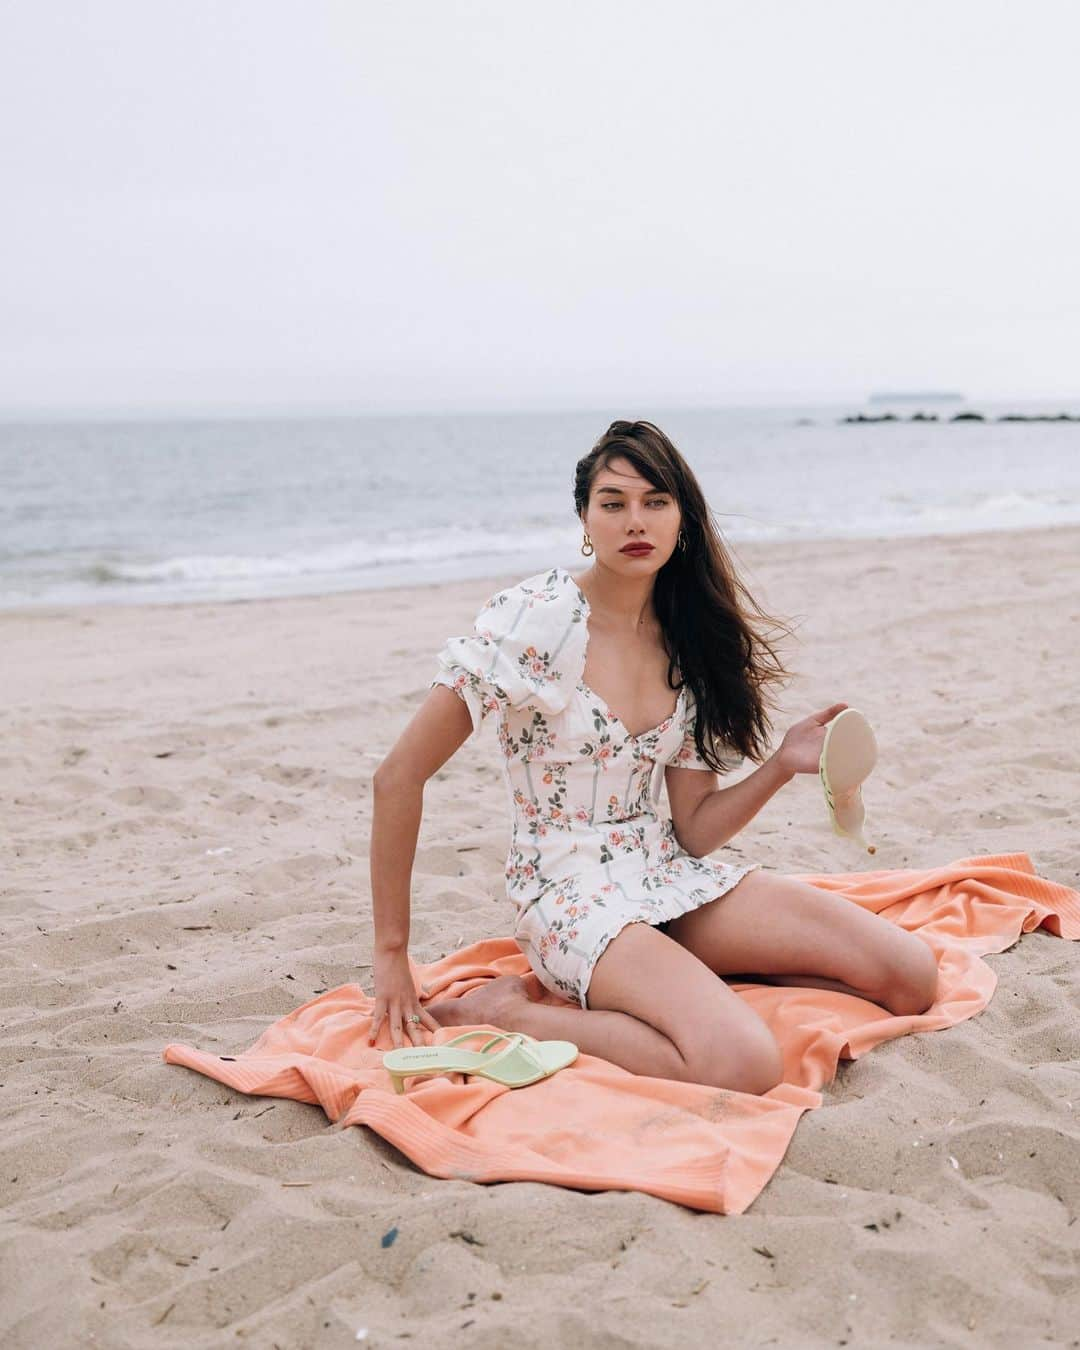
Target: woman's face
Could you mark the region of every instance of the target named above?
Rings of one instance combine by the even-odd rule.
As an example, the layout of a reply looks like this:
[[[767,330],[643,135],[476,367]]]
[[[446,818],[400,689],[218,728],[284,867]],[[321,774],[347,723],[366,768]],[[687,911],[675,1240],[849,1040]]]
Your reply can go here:
[[[597,472],[592,483],[588,505],[582,520],[595,548],[595,562],[629,576],[644,576],[660,571],[676,548],[681,516],[677,502],[673,495],[650,484],[626,458],[615,457]],[[652,545],[638,552],[626,552],[627,545]]]

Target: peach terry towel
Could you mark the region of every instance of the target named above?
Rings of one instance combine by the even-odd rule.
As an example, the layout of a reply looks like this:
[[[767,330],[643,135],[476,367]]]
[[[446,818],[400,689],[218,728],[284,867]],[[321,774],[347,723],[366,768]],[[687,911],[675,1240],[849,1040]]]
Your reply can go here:
[[[600,1058],[582,1054],[573,1065],[527,1088],[512,1090],[487,1080],[453,1075],[415,1081],[405,1096],[395,1095],[380,1056],[391,1045],[385,1026],[376,1047],[365,1044],[374,1001],[353,984],[328,991],[271,1025],[249,1049],[232,1059],[173,1043],[163,1052],[167,1062],[187,1066],[245,1093],[284,1097],[319,1104],[337,1126],[367,1124],[432,1176],[483,1182],[532,1180],[588,1190],[635,1189],[708,1212],[744,1212],[778,1167],[802,1112],[821,1104],[820,1088],[834,1077],[839,1058],[857,1058],[877,1044],[905,1034],[949,1027],[983,1010],[993,993],[997,978],[981,957],[1008,947],[1039,925],[1061,938],[1080,939],[1080,893],[1037,876],[1027,854],[963,858],[941,868],[802,876],[924,937],[938,955],[939,999],[923,1016],[893,1016],[863,999],[830,991],[748,984],[732,986],[767,1020],[785,1053],[785,1081],[761,1097],[630,1073]],[[423,999],[461,995],[489,977],[511,973],[526,976],[531,997],[563,1002],[540,986],[513,938],[482,941],[426,966],[412,966]],[[461,1033],[462,1027],[444,1027],[430,1038],[434,1045]]]

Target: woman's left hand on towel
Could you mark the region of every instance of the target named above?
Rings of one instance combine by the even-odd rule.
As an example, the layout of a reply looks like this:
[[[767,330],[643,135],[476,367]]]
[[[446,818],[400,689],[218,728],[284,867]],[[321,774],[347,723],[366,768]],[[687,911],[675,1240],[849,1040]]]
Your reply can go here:
[[[422,1027],[434,1032],[440,1025],[431,1014],[420,1005],[405,949],[381,949],[376,945],[374,956],[375,1003],[368,1039],[369,1045],[374,1044],[384,1020],[388,1022],[393,1046],[411,1045],[423,1045]]]

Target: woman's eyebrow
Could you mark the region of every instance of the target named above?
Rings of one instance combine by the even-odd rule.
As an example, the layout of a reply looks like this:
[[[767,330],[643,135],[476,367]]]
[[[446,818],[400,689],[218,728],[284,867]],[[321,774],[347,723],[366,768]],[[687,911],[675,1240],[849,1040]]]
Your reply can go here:
[[[603,486],[596,489],[596,494],[609,493],[620,495],[624,495],[624,489],[612,486]],[[669,495],[666,489],[653,487],[649,487],[641,492],[641,495],[649,495],[660,494]]]

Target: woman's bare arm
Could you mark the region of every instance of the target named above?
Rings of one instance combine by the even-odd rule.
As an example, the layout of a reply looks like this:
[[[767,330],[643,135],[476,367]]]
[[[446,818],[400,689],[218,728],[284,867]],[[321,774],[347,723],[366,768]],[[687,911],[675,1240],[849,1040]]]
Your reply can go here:
[[[718,788],[716,774],[704,770],[671,766],[666,769],[665,778],[675,836],[680,846],[693,857],[704,857],[725,844],[750,822],[773,795],[794,776],[779,764],[778,754],[774,754],[747,777],[728,787]]]
[[[665,778],[676,840],[691,856],[703,857],[724,845],[740,831],[778,790],[800,773],[817,774],[827,723],[848,705],[836,703],[799,721],[787,731],[779,748],[750,775],[729,787],[718,789],[716,774],[698,769],[667,767]]]
[[[401,1045],[403,1029],[414,1043],[420,1043],[419,1024],[406,1022],[408,1016],[417,1012],[429,1030],[439,1026],[419,1005],[408,969],[407,954],[410,926],[411,877],[422,816],[424,787],[428,779],[459,749],[473,729],[469,710],[461,698],[445,686],[437,685],[430,692],[375,772],[370,867],[374,925],[375,1010],[370,1035],[372,1043],[384,1018],[388,1020],[394,1046]]]

